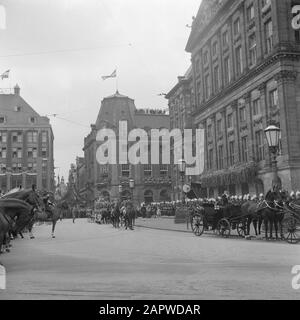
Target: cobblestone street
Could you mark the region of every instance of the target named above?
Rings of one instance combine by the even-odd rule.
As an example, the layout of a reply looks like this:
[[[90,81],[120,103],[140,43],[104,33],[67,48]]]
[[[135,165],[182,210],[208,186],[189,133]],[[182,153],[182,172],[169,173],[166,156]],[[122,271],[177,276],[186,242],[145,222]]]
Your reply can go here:
[[[174,232],[136,227],[134,231],[116,230],[110,225],[99,225],[80,220],[75,223],[65,220],[57,225],[57,239],[50,239],[50,225],[35,226],[36,240],[23,239],[15,241],[12,252],[1,256],[1,261],[7,270],[7,291],[0,291],[0,299],[183,299],[299,299],[300,292],[292,289],[291,285],[292,277],[291,270],[294,265],[299,264],[300,247],[280,242],[248,241],[241,239],[224,239],[212,236],[195,237],[192,233]]]

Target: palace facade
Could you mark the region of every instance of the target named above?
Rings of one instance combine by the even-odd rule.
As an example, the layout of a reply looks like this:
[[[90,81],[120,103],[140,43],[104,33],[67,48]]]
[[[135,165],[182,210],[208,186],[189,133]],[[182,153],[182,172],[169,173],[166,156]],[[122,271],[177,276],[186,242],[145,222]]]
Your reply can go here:
[[[270,155],[263,130],[270,124],[274,124],[281,128],[281,138],[278,158],[278,172],[283,188],[290,190],[300,189],[300,138],[298,127],[300,120],[300,40],[299,31],[293,30],[291,24],[292,18],[291,7],[300,1],[284,0],[203,0],[197,15],[193,22],[190,36],[185,50],[191,53],[193,86],[195,103],[192,111],[195,127],[205,128],[205,170],[199,179],[201,183],[203,193],[210,197],[220,194],[226,189],[232,194],[257,194],[265,192],[272,186],[272,172]]]

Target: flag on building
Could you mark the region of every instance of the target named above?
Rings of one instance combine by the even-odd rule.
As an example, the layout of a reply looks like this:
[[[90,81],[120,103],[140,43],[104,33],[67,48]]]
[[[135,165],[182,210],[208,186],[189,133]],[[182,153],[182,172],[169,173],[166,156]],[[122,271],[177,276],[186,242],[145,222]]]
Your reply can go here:
[[[5,71],[2,75],[1,73],[1,76],[0,76],[2,80],[6,78],[9,78],[9,74],[10,70]]]
[[[111,75],[107,76],[102,76],[102,79],[105,80],[111,78],[116,78],[117,76],[117,70],[114,70],[114,71]]]

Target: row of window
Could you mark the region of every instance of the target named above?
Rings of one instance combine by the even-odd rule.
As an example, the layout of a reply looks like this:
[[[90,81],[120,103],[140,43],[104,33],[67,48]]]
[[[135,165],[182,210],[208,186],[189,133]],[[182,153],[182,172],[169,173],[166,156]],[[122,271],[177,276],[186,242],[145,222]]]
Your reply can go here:
[[[37,164],[34,162],[29,162],[25,168],[24,167],[22,164],[23,163],[12,163],[11,167],[11,171],[14,172],[23,172],[24,169],[28,170],[26,171],[31,171],[36,172],[37,170]],[[5,173],[6,173],[7,169],[6,164],[0,164],[0,172]],[[42,170],[45,171],[47,170],[47,162],[43,162],[42,165]]]
[[[261,106],[259,97],[251,102],[251,111],[253,116],[258,116],[262,114]],[[275,89],[269,92],[269,100],[271,109],[273,108],[277,108],[278,104],[278,91],[279,90]],[[246,114],[246,107],[244,106],[240,108],[239,109],[239,122],[243,122],[247,121]],[[222,119],[218,119],[216,123],[216,127],[217,135],[221,135],[224,131],[222,125],[223,123]],[[234,127],[233,114],[234,113],[231,113],[227,115],[227,129],[230,129]],[[207,128],[207,136],[209,139],[212,138],[212,125],[210,124]]]
[[[23,132],[21,131],[15,131],[11,133],[11,138],[13,143],[22,143],[23,141]],[[38,132],[36,131],[29,131],[31,132],[27,132],[27,142],[30,143],[37,143],[38,141]],[[0,131],[0,143],[5,143],[7,142],[8,132],[6,131]],[[47,143],[47,132],[45,131],[43,131],[41,135],[42,143]]]
[[[38,120],[34,117],[30,117],[29,116],[28,121],[31,124],[35,124],[37,121]],[[4,124],[8,121],[7,120],[5,116],[1,116],[0,114],[0,124]],[[15,107],[15,111],[17,112],[21,111],[21,107]]]
[[[22,148],[12,148],[12,151],[11,156],[13,159],[16,158],[21,159],[23,156],[23,152]],[[38,156],[37,148],[33,148],[29,147],[28,149],[27,147],[27,157],[30,158],[37,158]],[[0,147],[0,158],[5,159],[6,159],[8,155],[6,147]],[[45,147],[44,146],[41,150],[41,156],[43,157],[47,157],[47,148]]]
[[[230,84],[231,80],[233,79],[231,69],[231,60],[229,55],[228,55],[222,59],[223,65],[223,73],[222,82],[220,79],[221,70],[219,64],[213,65],[212,70],[212,75],[209,72],[204,75],[203,80],[203,97],[205,101],[209,99],[212,93],[217,93],[220,89],[223,81],[224,87]],[[257,43],[256,34],[254,31],[248,38],[248,50],[249,66],[252,67],[257,64]],[[238,45],[234,50],[234,68],[236,77],[241,76],[246,66],[243,63],[243,52],[242,45]],[[266,55],[272,52],[273,46],[273,23],[271,19],[264,24],[264,34]],[[222,35],[222,43],[223,47],[227,47],[229,44],[229,34],[227,29]],[[212,45],[212,54],[213,58],[217,55],[218,49],[218,43],[216,40]],[[204,66],[209,64],[208,49],[202,54]],[[238,18],[234,23],[234,33],[240,33],[240,19]],[[198,81],[197,86],[198,98],[198,102],[201,103],[201,81]],[[195,63],[196,65],[196,73],[199,74],[201,69],[199,58]],[[250,10],[252,20],[254,17],[254,9],[252,4],[249,10]],[[211,76],[213,81],[211,83]]]
[[[128,164],[123,164],[125,165],[121,165],[121,173],[122,177],[130,177],[130,165]],[[143,166],[144,172],[144,176],[147,177],[151,177],[152,175],[152,165],[150,164]],[[159,166],[160,176],[167,176],[168,174],[168,165],[164,164],[162,164]]]
[[[261,161],[265,159],[264,144],[264,134],[263,130],[259,130],[255,132],[255,161]],[[241,149],[238,161],[239,159],[242,163],[246,163],[250,161],[249,156],[249,151],[248,136],[241,137]],[[235,141],[229,141],[228,146],[228,150],[227,165],[230,167],[234,165],[237,159],[236,158],[237,155],[236,150],[236,145]],[[217,149],[217,169],[220,170],[224,169],[226,164],[224,162],[225,158],[224,147],[223,145],[219,145]],[[207,169],[210,170],[214,169],[214,151],[212,147],[208,151],[207,165]]]

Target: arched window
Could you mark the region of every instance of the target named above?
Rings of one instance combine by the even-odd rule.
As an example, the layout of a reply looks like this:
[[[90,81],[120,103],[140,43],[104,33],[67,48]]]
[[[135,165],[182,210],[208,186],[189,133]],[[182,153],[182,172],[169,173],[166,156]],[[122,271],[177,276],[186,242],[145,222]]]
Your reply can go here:
[[[144,194],[144,199],[145,203],[152,203],[153,201],[153,192],[150,190],[146,190]]]

